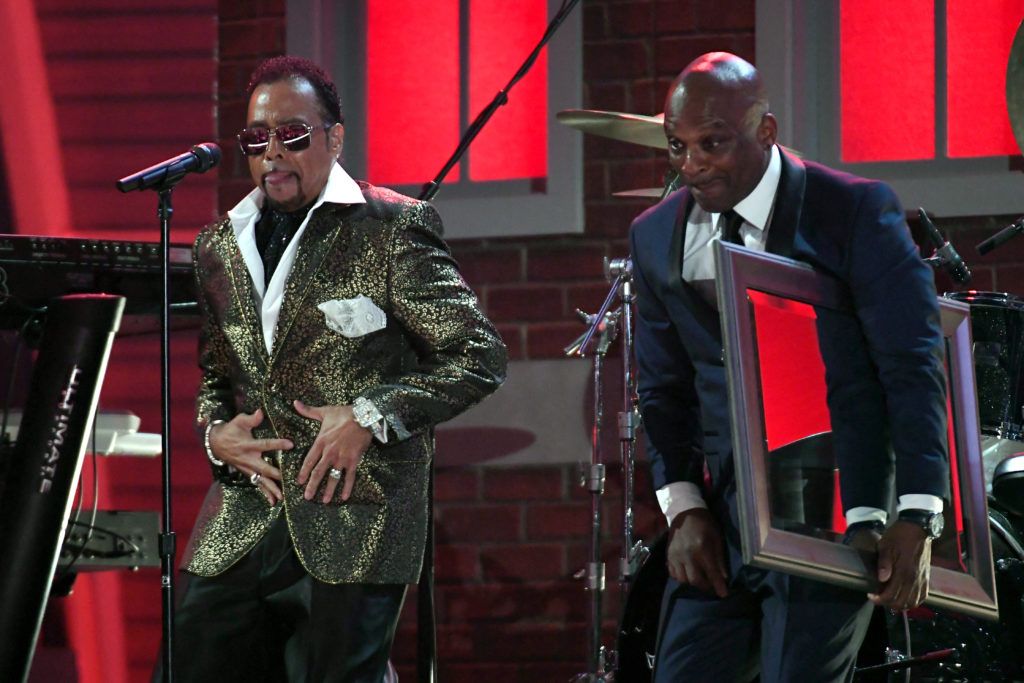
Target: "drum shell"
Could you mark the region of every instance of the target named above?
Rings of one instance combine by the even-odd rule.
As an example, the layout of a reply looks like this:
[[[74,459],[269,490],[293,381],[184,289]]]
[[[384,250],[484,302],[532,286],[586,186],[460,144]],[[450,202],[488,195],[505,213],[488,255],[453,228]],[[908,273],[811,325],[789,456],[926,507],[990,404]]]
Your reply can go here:
[[[968,303],[970,310],[979,416],[982,432],[995,437],[1020,441],[1024,438],[1024,301],[1010,293],[972,291],[947,293],[944,297]]]

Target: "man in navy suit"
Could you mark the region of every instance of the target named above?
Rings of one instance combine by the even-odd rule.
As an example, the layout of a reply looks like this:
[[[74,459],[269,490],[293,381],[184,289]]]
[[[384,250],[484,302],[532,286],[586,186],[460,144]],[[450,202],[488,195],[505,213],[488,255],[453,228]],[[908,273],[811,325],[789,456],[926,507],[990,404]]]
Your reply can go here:
[[[941,332],[933,277],[910,236],[899,202],[890,187],[797,159],[776,144],[777,125],[755,67],[728,53],[709,53],[693,61],[672,84],[664,109],[670,161],[685,186],[635,220],[630,234],[638,301],[636,341],[639,393],[655,487],[670,528],[667,583],[655,670],[657,682],[750,680],[759,670],[762,681],[831,681],[849,679],[875,603],[900,610],[918,605],[927,595],[930,548],[948,486],[945,393]],[[720,320],[714,306],[714,243],[721,239],[803,260],[846,284],[857,316],[836,349],[824,349],[828,398],[849,543],[878,551],[879,594],[869,595],[809,580],[742,565]],[[900,517],[886,527],[893,475]]]

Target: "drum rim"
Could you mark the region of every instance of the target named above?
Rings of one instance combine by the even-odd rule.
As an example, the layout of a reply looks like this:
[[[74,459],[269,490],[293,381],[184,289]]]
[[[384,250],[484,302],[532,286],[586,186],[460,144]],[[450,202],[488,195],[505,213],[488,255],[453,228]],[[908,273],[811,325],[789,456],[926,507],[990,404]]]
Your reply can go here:
[[[946,292],[941,296],[948,299],[965,302],[972,306],[988,306],[1020,310],[1024,310],[1024,298],[1011,293],[985,290],[969,290],[965,291]]]

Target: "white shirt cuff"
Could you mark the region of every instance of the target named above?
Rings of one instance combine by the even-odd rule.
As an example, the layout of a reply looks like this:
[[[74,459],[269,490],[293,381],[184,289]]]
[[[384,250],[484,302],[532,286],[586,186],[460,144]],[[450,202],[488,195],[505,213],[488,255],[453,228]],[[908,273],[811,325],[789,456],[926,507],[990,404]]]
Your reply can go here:
[[[887,520],[887,514],[885,510],[872,507],[862,506],[852,508],[845,513],[845,518],[847,526],[857,523],[872,521],[879,521],[885,524]]]
[[[673,482],[659,489],[656,494],[659,505],[670,526],[677,515],[688,510],[696,508],[707,508],[699,487],[691,482]]]
[[[907,494],[899,496],[898,511],[906,509],[919,509],[926,510],[930,512],[939,513],[943,512],[943,500],[936,496],[928,494]]]
[[[907,509],[921,509],[939,513],[943,511],[943,500],[936,496],[928,494],[906,494],[899,497],[898,512]],[[855,523],[869,521],[881,521],[884,525],[887,521],[887,513],[883,510],[871,507],[861,506],[846,511],[845,516],[847,526]]]

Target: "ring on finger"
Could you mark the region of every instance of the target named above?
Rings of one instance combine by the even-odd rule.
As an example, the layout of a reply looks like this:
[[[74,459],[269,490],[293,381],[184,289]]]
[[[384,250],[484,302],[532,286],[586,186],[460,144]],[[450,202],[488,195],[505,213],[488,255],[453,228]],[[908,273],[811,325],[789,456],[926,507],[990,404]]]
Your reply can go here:
[[[333,467],[328,470],[328,476],[336,480],[340,480],[342,478],[343,470]]]
[[[259,472],[253,472],[249,479],[252,484],[258,487],[263,476]]]

